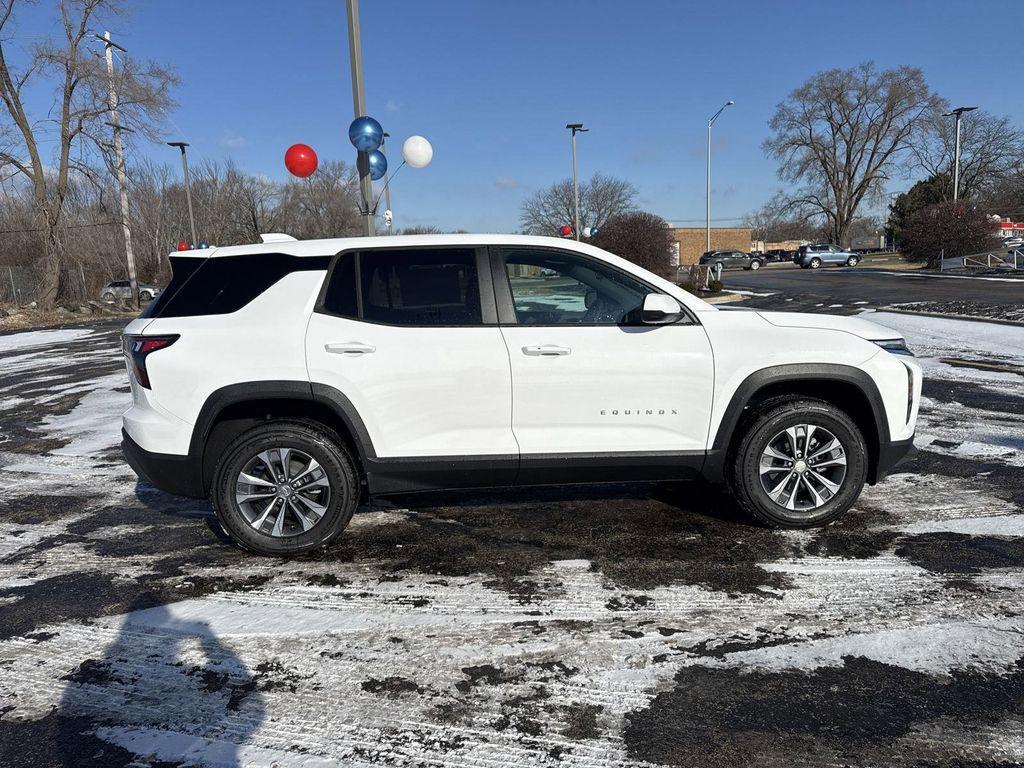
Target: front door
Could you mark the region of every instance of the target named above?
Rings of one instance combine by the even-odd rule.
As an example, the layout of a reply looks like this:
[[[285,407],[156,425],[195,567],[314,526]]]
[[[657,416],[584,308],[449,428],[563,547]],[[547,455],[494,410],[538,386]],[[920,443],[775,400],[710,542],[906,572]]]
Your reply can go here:
[[[518,449],[511,430],[511,375],[507,351],[497,322],[487,276],[487,301],[481,302],[480,269],[489,275],[485,249],[463,248],[382,248],[339,254],[308,326],[306,340],[307,365],[315,396],[324,387],[332,388],[323,397],[343,395],[364,425],[373,453],[364,459],[373,493],[427,488],[507,484],[514,480],[518,464]]]
[[[686,477],[701,465],[707,438],[712,398],[713,370],[710,345],[703,328],[694,321],[660,326],[641,324],[640,317],[644,296],[657,290],[615,267],[580,254],[555,249],[510,247],[492,249],[491,264],[500,321],[512,368],[512,428],[521,452],[520,482],[543,482],[568,475],[583,481]]]

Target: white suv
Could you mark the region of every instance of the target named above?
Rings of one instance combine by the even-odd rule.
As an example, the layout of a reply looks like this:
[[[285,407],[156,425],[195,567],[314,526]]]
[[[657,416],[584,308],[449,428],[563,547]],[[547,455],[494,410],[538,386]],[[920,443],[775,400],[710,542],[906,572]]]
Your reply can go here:
[[[305,241],[274,235],[261,244],[170,254],[174,280],[125,331],[124,343],[134,404],[124,415],[124,452],[138,475],[170,493],[211,498],[222,525],[243,548],[272,555],[297,553],[323,546],[345,528],[358,502],[370,496],[431,490],[575,483],[703,479],[727,484],[742,508],[769,525],[802,527],[826,523],[852,506],[865,482],[875,483],[911,449],[922,379],[919,368],[894,332],[861,319],[807,314],[719,310],[638,266],[589,245],[559,239],[497,235],[416,236]]]

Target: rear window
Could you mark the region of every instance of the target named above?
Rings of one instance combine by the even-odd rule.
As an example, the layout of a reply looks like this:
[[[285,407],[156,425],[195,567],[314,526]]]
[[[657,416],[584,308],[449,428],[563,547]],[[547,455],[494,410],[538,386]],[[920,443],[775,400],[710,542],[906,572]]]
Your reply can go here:
[[[142,313],[141,317],[181,317],[226,314],[239,310],[289,273],[299,271],[326,270],[330,257],[299,257],[276,253],[255,254],[209,258],[171,257],[172,279],[167,288]]]
[[[333,314],[387,324],[405,326],[453,326],[478,325],[482,323],[475,250],[470,248],[414,249],[390,249],[342,255],[336,264],[322,301],[323,310]]]

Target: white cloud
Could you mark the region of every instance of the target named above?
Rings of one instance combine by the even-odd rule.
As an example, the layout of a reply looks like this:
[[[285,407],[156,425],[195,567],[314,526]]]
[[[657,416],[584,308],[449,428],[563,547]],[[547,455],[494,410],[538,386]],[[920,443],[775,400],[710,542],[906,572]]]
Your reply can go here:
[[[498,177],[494,183],[495,187],[502,189],[515,189],[520,187],[518,180],[510,177]]]
[[[393,100],[389,99],[385,104],[384,109],[388,112],[398,112],[401,108],[401,104]]]
[[[222,147],[231,150],[241,149],[248,145],[248,139],[230,130],[226,130],[222,136],[220,143]]]

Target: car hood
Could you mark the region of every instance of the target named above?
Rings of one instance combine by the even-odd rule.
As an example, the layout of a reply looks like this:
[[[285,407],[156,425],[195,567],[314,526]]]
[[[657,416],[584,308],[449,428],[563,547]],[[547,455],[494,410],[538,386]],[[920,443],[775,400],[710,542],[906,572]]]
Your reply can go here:
[[[888,340],[901,338],[901,334],[878,324],[858,317],[810,313],[772,312],[757,312],[767,322],[780,327],[825,329],[843,331],[871,341]]]

